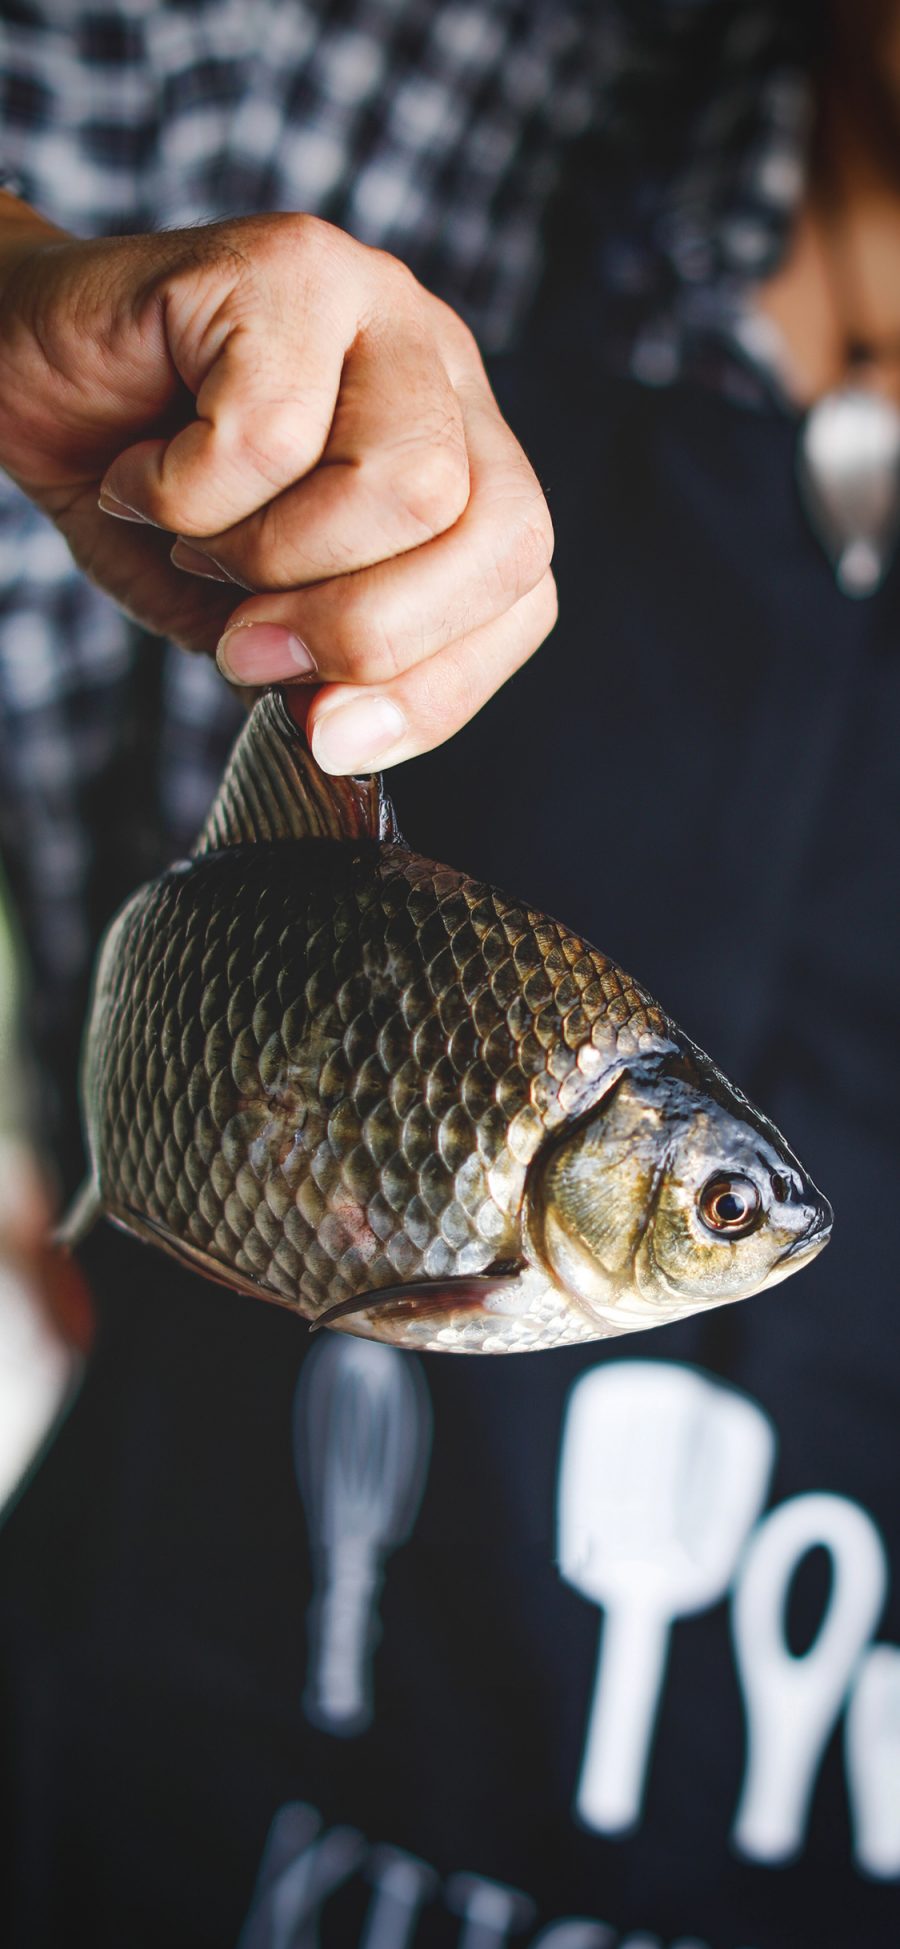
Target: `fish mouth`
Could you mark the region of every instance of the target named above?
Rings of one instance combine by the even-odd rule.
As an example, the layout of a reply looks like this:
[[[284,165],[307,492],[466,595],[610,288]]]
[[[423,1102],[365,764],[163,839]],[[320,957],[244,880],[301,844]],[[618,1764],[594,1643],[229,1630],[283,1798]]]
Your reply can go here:
[[[779,1267],[790,1265],[790,1269],[817,1255],[829,1242],[833,1225],[833,1212],[829,1203],[823,1198],[810,1227],[790,1244],[780,1256],[778,1263]]]

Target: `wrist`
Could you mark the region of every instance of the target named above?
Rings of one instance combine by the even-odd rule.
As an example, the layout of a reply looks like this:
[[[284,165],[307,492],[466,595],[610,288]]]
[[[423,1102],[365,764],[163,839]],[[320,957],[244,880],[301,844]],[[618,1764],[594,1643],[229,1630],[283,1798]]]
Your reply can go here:
[[[4,290],[8,276],[27,258],[37,250],[71,241],[70,235],[10,191],[0,188],[0,296]]]

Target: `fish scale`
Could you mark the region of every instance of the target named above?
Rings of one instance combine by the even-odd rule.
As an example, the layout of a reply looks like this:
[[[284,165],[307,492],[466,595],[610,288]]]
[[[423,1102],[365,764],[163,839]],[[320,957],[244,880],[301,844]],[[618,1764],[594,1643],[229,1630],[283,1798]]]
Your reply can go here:
[[[138,891],[109,928],[98,966],[82,1076],[93,1180],[75,1227],[99,1211],[213,1276],[333,1324],[412,1346],[491,1352],[569,1344],[653,1321],[623,1317],[640,1290],[623,1282],[619,1260],[650,1237],[649,1220],[629,1208],[639,1196],[660,1197],[675,1133],[744,1117],[778,1138],[633,979],[563,925],[459,871],[419,857],[402,842],[377,780],[326,780],[317,769],[278,697],[258,702],[236,749],[194,856]],[[610,1249],[613,1274],[587,1266],[581,1244],[564,1243],[570,1219]],[[674,1317],[697,1306],[672,1297],[663,1279],[652,1317]],[[655,1116],[661,1147],[659,1166],[645,1169],[640,1148]],[[665,1097],[665,1115],[625,1087],[627,1077]],[[608,1118],[612,1178],[591,1120]],[[623,1117],[635,1126],[624,1148],[616,1133]],[[721,1298],[722,1256],[710,1285]],[[594,1214],[595,1191],[613,1210]]]
[[[293,849],[276,844],[213,854],[137,893],[121,918],[102,980],[117,1000],[85,1086],[93,1103],[109,1108],[100,1131],[105,1194],[112,1208],[138,1210],[173,1237],[232,1263],[288,1304],[303,1298],[313,1314],[351,1296],[363,1272],[369,1286],[480,1271],[519,1250],[518,1215],[524,1171],[540,1141],[566,1115],[561,1087],[575,1075],[587,1103],[593,1078],[643,1039],[666,1040],[665,1021],[646,995],[575,937],[476,882],[393,846],[374,863],[367,855],[320,861],[316,876],[299,871]],[[622,1020],[610,1024],[603,983],[611,973]]]

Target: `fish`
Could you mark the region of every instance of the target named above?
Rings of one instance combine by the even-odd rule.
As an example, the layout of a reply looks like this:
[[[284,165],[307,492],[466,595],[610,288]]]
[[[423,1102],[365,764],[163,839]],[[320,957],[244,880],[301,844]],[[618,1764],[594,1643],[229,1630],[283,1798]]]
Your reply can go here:
[[[758,1293],[807,1264],[829,1239],[832,1210],[777,1130],[626,972],[564,925],[468,874],[422,857],[405,843],[380,778],[327,778],[277,689],[259,699],[240,734],[194,853],[133,894],[108,928],[98,958],[83,1054],[81,1093],[91,1174],[68,1227],[70,1244],[100,1215],[224,1286],[291,1308],[309,1323],[421,1351],[492,1354],[546,1350],[617,1336]]]

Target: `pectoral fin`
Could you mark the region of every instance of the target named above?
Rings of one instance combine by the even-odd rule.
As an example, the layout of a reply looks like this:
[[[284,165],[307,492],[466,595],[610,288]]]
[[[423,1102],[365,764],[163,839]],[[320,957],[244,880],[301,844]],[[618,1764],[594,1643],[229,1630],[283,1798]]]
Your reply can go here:
[[[485,1310],[487,1301],[499,1299],[505,1292],[512,1299],[523,1266],[516,1261],[484,1274],[415,1281],[377,1289],[330,1307],[310,1324],[310,1333],[331,1326],[343,1319],[364,1312],[373,1312],[400,1325],[406,1319],[422,1320]]]

